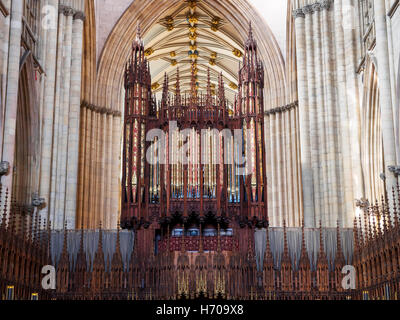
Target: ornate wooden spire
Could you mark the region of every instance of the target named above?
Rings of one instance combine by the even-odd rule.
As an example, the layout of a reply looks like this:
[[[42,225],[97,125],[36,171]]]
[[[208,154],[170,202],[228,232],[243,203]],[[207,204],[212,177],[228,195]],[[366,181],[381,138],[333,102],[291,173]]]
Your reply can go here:
[[[168,82],[169,80],[166,72],[164,75],[164,81],[163,88],[162,99],[161,103],[164,108],[168,105],[168,98],[169,86]]]
[[[180,106],[181,104],[181,97],[180,82],[180,78],[179,67],[177,67],[176,80],[175,100],[175,106]]]
[[[287,233],[286,224],[286,220],[283,221],[284,235],[284,249],[283,258],[285,259],[289,259],[290,261],[289,254],[288,246]]]
[[[212,97],[211,80],[210,71],[210,67],[208,67],[207,74],[207,88],[206,101],[206,105],[207,107],[211,107],[212,103]]]

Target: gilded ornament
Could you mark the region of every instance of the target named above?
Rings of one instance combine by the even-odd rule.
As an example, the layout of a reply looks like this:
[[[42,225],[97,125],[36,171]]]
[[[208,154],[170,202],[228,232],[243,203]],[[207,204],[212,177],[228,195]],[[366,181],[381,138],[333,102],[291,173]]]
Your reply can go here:
[[[192,14],[194,15],[189,15],[187,20],[190,24],[194,24],[198,23],[199,20],[198,19],[196,16],[197,15]]]
[[[189,34],[189,38],[191,41],[195,41],[196,40],[198,35],[196,34],[198,33],[192,33],[194,34]]]
[[[197,30],[197,26],[191,26],[189,29],[189,30],[192,34],[196,32]]]
[[[234,48],[236,49],[233,49],[232,51],[234,55],[235,56],[239,58],[241,58],[243,56],[242,52],[238,49]]]
[[[235,83],[231,82],[230,81],[229,87],[234,90],[237,90],[238,88],[238,87]]]
[[[150,48],[149,47],[146,51],[145,49],[145,55],[146,57],[150,56],[154,53],[154,49]]]

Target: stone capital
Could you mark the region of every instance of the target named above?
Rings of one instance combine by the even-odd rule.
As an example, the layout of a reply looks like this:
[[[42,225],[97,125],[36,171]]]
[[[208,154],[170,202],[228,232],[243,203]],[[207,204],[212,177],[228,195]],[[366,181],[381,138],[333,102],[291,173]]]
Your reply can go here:
[[[333,2],[333,0],[322,0],[320,3],[321,9],[323,10],[327,9],[325,10],[329,10],[330,9]]]
[[[302,10],[304,14],[305,15],[309,14],[313,14],[314,12],[313,5],[307,5],[305,6],[304,6]]]
[[[60,14],[64,14],[66,16],[73,16],[75,14],[75,10],[71,7],[70,6],[60,5],[59,8],[59,12]]]
[[[6,175],[9,171],[10,167],[10,163],[6,161],[1,161],[0,164],[0,176]]]
[[[300,18],[298,17],[302,18],[305,18],[305,13],[304,15],[303,9],[300,8],[298,9],[293,10],[293,15],[295,19]]]
[[[322,11],[322,7],[321,3],[317,2],[311,5],[312,7],[313,12]]]
[[[40,197],[39,198],[38,192],[37,194],[36,192],[32,194],[32,207],[38,207],[42,206],[45,202],[45,199]]]
[[[388,168],[389,172],[390,172],[396,176],[394,177],[399,177],[400,175],[400,166],[389,166]]]
[[[83,21],[84,22],[86,18],[85,13],[81,11],[76,11],[76,13],[75,13],[73,18],[75,19],[73,20],[78,20],[78,19]]]

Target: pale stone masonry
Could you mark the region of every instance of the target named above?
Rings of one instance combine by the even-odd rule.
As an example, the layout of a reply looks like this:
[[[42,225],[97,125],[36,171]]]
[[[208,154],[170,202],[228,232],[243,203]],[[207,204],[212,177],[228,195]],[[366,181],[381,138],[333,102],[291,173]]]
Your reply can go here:
[[[8,189],[11,193],[13,181],[14,160],[15,148],[16,127],[18,98],[19,73],[21,50],[22,19],[23,9],[23,5],[22,1],[11,1],[10,20],[9,46],[8,51],[8,62],[7,73],[6,96],[4,116],[3,142],[2,149],[2,161],[7,161],[10,166],[9,173],[1,179],[3,188]]]
[[[269,220],[272,227],[282,226],[284,219],[289,227],[299,227],[304,217],[306,227],[318,227],[321,219],[323,227],[335,227],[338,219],[343,227],[351,227],[357,213],[356,200],[367,197],[371,202],[387,193],[397,184],[400,171],[400,6],[399,0],[371,0],[371,31],[363,30],[359,0],[288,0],[287,35],[287,51],[282,55],[282,39],[275,39],[266,22],[248,0],[215,0],[211,11],[215,10],[229,27],[223,32],[232,33],[217,55],[230,55],[230,59],[220,65],[229,69],[231,63],[238,63],[230,45],[239,49],[251,20],[265,68],[265,131],[267,162]],[[42,220],[50,219],[54,229],[81,227],[97,228],[101,222],[105,229],[117,228],[120,211],[121,141],[123,126],[123,72],[139,21],[142,26],[145,44],[158,41],[151,39],[157,23],[159,43],[168,42],[168,36],[178,31],[178,25],[171,33],[159,27],[165,13],[183,4],[181,0],[140,1],[118,0],[38,0],[40,4],[54,7],[56,14],[55,28],[45,29],[40,24],[45,12],[38,12],[35,53],[29,52],[24,14],[23,1],[2,0],[0,16],[0,85],[1,89],[0,138],[2,167],[9,163],[10,171],[1,170],[1,184],[11,192],[14,178],[23,186],[24,208],[30,208],[29,199],[34,192],[45,199],[45,205],[39,208]],[[158,50],[156,44],[154,54],[149,58],[156,67],[151,69],[156,75],[173,72],[168,49]],[[21,111],[34,113],[35,120],[22,120]],[[15,140],[30,134],[38,135],[22,141]],[[373,38],[365,49],[364,36]],[[211,41],[214,33],[207,29],[207,36]],[[267,8],[274,5],[274,1],[268,1]],[[157,65],[158,55],[164,61]],[[210,5],[210,0],[198,5]]]

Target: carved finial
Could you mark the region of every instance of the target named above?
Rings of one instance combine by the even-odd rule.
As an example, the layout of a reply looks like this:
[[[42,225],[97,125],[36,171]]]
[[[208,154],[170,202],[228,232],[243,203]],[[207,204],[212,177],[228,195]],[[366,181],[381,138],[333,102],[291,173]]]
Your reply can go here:
[[[338,251],[342,251],[341,235],[340,232],[340,222],[338,219],[337,224],[337,249]]]
[[[219,86],[218,90],[219,100],[219,105],[221,106],[225,106],[225,90],[223,78],[223,73],[221,72],[219,76]]]
[[[397,200],[395,192],[395,188],[393,187],[392,193],[393,201],[394,219],[394,228],[397,228],[399,224],[398,215]],[[399,185],[397,182],[397,191],[399,191]]]
[[[249,40],[253,40],[253,32],[252,23],[250,20],[249,25],[249,34],[248,36]]]
[[[256,42],[253,35],[253,30],[251,20],[249,24],[249,29],[248,38],[246,42],[246,45],[247,49],[252,49],[256,47]]]
[[[286,220],[283,221],[284,235],[284,255],[288,255],[288,248],[287,233],[286,224]]]
[[[102,231],[102,223],[100,220],[99,231],[99,236],[98,247],[99,251],[102,251],[103,250],[103,246]]]
[[[305,224],[304,219],[303,217],[302,224],[302,249],[305,253],[306,251],[305,235]]]
[[[141,32],[140,22],[138,20],[137,25],[136,38],[137,40],[141,40],[142,37]]]
[[[195,72],[195,67],[193,62],[191,69],[191,86],[190,101],[193,107],[194,106],[196,105],[197,97],[197,86]]]
[[[388,227],[387,222],[388,222],[386,218],[387,218],[391,219],[387,216],[388,212],[387,204],[384,196],[382,196],[381,200],[381,204],[383,228],[383,233],[386,233],[388,231]]]
[[[118,252],[119,254],[120,250],[120,222],[118,222],[117,227],[117,233],[116,248],[116,252]]]
[[[359,234],[357,224],[357,218],[355,218],[354,221],[353,227],[354,239],[355,249],[356,253],[358,251],[360,247]]]
[[[181,99],[180,82],[179,67],[177,67],[176,84],[175,100],[175,104],[176,106],[180,106],[181,104]]]
[[[322,221],[320,220],[319,224],[320,224],[319,228],[320,244],[320,253],[321,255],[325,255],[324,245],[323,236]]]
[[[3,209],[2,227],[2,228],[7,229],[7,225],[8,225],[7,221],[8,205],[8,197],[9,193],[8,188],[6,190]]]
[[[68,234],[67,226],[67,222],[65,222],[64,227],[64,238],[63,249],[62,254],[65,255],[67,254],[67,239],[68,241],[67,232]]]
[[[169,90],[168,83],[168,77],[166,72],[165,71],[164,78],[163,90],[162,99],[162,105],[165,107],[167,105],[168,95],[168,88]]]

